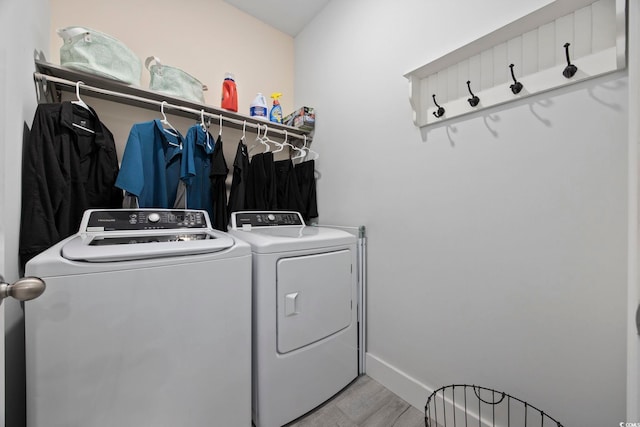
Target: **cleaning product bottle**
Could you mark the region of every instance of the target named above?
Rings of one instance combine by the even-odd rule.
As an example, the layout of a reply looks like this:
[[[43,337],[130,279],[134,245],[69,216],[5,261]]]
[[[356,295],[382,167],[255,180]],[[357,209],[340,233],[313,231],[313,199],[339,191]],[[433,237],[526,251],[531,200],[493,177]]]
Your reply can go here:
[[[233,74],[229,73],[226,73],[222,86],[222,90],[221,105],[222,108],[230,111],[237,112],[238,110],[238,103],[237,90],[235,80]]]
[[[282,109],[278,99],[282,96],[282,93],[275,92],[270,95],[273,100],[273,105],[270,112],[270,121],[278,123],[282,123]]]
[[[262,93],[258,93],[250,105],[250,116],[266,120],[268,120],[268,109],[266,100]]]

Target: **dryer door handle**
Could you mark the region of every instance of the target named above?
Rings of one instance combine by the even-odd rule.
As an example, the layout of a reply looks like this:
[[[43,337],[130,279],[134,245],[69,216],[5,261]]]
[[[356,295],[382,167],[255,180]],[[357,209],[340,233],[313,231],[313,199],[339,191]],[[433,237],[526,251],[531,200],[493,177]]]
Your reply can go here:
[[[20,301],[26,301],[34,299],[41,295],[44,291],[46,287],[45,282],[41,279],[37,277],[25,277],[18,280],[12,284],[5,283],[4,278],[0,275],[0,303],[5,298],[12,297]]]
[[[285,316],[290,316],[295,315],[299,313],[298,308],[298,301],[299,292],[296,292],[285,295]]]

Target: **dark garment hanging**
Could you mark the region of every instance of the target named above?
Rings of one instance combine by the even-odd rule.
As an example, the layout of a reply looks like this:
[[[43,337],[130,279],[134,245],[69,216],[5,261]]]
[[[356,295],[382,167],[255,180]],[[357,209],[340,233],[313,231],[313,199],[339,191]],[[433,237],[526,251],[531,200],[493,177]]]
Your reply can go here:
[[[272,210],[276,209],[276,189],[275,170],[272,152],[266,152],[257,154],[253,156],[250,163],[246,194],[246,205],[247,209],[262,210]]]
[[[122,206],[123,194],[114,185],[118,172],[118,161],[113,135],[100,120],[93,109],[88,110],[71,102],[50,104],[39,104],[36,110],[30,134],[25,146],[22,177],[22,206],[20,238],[20,258],[23,265],[34,256],[61,240],[78,231],[84,211],[91,208],[118,208]]]
[[[315,160],[309,160],[295,166],[295,170],[301,198],[302,198],[303,210],[300,212],[305,220],[318,217],[318,212],[316,192],[315,165]]]
[[[274,162],[276,181],[277,195],[276,200],[277,202],[276,209],[281,210],[290,210],[302,213],[304,208],[301,196],[296,174],[294,171],[294,166],[291,160],[288,159]]]
[[[189,128],[184,141],[184,149],[182,154],[181,171],[180,177],[182,182],[186,187],[186,203],[182,204],[189,209],[198,209],[207,210],[210,218],[212,221],[214,216],[211,186],[212,181],[210,177],[212,155],[215,149],[215,138],[200,124],[196,124]]]
[[[226,184],[226,178],[229,171],[223,154],[223,145],[221,136],[218,136],[211,158],[211,169],[210,173],[212,200],[213,200],[213,213],[212,224],[215,229],[223,231],[227,231],[229,217],[227,211]]]
[[[229,198],[228,207],[229,214],[246,209],[246,205],[245,201],[247,184],[249,171],[249,160],[247,147],[241,140],[238,144],[233,166],[234,166],[233,176]]]

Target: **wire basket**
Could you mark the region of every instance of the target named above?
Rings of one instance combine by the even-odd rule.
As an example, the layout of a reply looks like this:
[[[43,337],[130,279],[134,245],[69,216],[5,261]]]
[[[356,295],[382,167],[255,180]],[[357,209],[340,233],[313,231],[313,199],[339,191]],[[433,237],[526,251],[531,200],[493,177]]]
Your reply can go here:
[[[428,397],[425,407],[425,427],[432,427],[539,427],[564,427],[561,423],[538,408],[522,400],[503,392],[481,386],[462,384],[455,384],[442,387],[436,390]]]

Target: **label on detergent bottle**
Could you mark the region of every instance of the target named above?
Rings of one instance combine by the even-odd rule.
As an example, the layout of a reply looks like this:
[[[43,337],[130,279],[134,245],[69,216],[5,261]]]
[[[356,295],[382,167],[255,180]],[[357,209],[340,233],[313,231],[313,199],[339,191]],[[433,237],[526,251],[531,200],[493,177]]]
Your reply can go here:
[[[268,119],[268,109],[265,97],[260,93],[258,93],[254,100],[250,105],[250,116],[259,118],[264,119]]]
[[[262,117],[266,118],[267,116],[267,107],[259,106],[251,106],[250,109],[250,115],[253,116]]]

